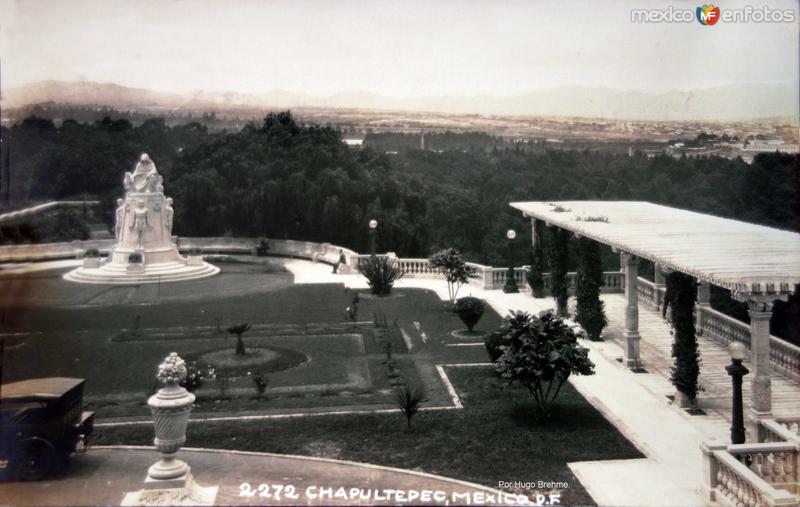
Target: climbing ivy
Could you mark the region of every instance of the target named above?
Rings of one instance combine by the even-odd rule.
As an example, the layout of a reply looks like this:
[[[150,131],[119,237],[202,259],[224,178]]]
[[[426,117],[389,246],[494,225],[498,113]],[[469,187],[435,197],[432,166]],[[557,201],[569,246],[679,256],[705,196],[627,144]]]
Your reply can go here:
[[[579,254],[576,284],[576,293],[577,305],[576,320],[584,329],[591,340],[596,341],[600,340],[601,333],[608,323],[604,310],[604,303],[600,299],[600,289],[603,284],[603,276],[602,261],[598,245],[595,241],[582,237],[578,242],[578,250]]]
[[[695,331],[694,318],[693,314],[696,298],[696,282],[691,276],[678,272],[672,272],[666,276],[666,284],[667,288],[665,306],[671,306],[671,319],[674,336],[672,348],[672,355],[674,359],[671,376],[671,381],[678,391],[683,392],[693,403],[699,389],[698,382],[700,359]]]
[[[550,270],[552,294],[556,302],[557,315],[563,317],[567,315],[567,306],[569,295],[567,278],[568,266],[568,248],[570,232],[564,229],[553,227],[551,230],[551,238],[548,258]]]

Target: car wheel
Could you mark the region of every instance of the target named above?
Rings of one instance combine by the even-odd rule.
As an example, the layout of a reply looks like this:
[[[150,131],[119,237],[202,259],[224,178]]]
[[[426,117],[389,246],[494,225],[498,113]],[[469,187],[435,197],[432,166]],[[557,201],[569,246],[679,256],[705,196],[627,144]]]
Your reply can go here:
[[[23,481],[35,481],[40,480],[47,476],[52,470],[56,457],[56,450],[52,443],[45,439],[36,437],[27,440],[21,452],[18,456],[14,467],[17,478]]]

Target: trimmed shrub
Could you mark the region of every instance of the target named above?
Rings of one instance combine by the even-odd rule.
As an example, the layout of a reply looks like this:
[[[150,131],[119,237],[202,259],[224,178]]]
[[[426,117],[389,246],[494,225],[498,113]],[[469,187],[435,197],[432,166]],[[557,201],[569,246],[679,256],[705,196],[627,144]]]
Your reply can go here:
[[[179,385],[188,391],[193,393],[203,385],[203,372],[197,365],[196,360],[187,365],[187,376],[181,381]]]
[[[383,256],[379,257],[373,256],[367,259],[363,259],[358,262],[357,267],[359,273],[366,277],[372,294],[377,295],[389,295],[395,282],[403,277],[405,273],[397,262],[390,258]]]
[[[503,343],[506,332],[502,330],[496,330],[489,334],[484,340],[485,347],[490,359],[493,364],[502,354],[502,350],[500,347]]]
[[[256,248],[256,255],[260,257],[267,256],[270,250],[270,246],[268,240],[265,238],[261,238]]]
[[[236,345],[235,351],[235,355],[240,356],[246,355],[246,350],[245,345],[242,338],[243,334],[251,329],[251,325],[247,323],[243,323],[237,325],[231,326],[226,329],[228,333],[232,335],[236,335],[237,340]]]
[[[485,309],[485,304],[483,300],[469,296],[460,298],[456,301],[455,308],[455,312],[466,326],[470,332],[473,331],[474,326],[480,321]]]
[[[257,393],[258,398],[264,397],[263,396],[269,383],[269,380],[267,376],[261,373],[253,374],[248,373],[252,380]]]

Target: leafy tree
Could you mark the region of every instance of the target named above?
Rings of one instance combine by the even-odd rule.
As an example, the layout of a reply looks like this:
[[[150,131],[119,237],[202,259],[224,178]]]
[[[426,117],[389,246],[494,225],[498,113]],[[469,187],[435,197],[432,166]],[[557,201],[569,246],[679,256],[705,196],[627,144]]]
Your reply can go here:
[[[675,271],[666,276],[666,293],[665,308],[671,305],[671,319],[674,337],[672,348],[672,356],[675,362],[671,370],[671,380],[676,389],[686,395],[692,404],[696,398],[698,390],[698,380],[700,364],[700,356],[695,331],[694,318],[693,314],[696,300],[696,282],[691,276]]]
[[[453,248],[446,248],[432,255],[428,260],[432,269],[437,270],[444,276],[448,286],[448,293],[451,305],[455,302],[458,292],[463,285],[469,283],[470,279],[477,278],[478,274],[477,268],[468,265],[459,251]]]
[[[511,383],[518,383],[526,387],[532,395],[538,409],[542,416],[549,417],[554,403],[562,386],[572,374],[590,375],[594,373],[594,365],[588,357],[588,350],[578,345],[577,336],[561,319],[549,313],[538,318],[523,312],[511,312],[501,327],[505,331],[500,348],[503,354],[495,361],[496,370]]]
[[[236,344],[235,355],[242,356],[246,355],[246,351],[244,343],[242,337],[244,333],[251,329],[251,325],[247,323],[244,323],[232,326],[231,326],[226,329],[229,334],[236,335],[237,340]]]
[[[608,322],[604,310],[604,303],[600,299],[600,289],[603,284],[603,277],[602,260],[597,242],[586,238],[582,238],[578,241],[579,249],[579,260],[576,283],[576,291],[577,307],[576,320],[586,331],[589,338],[594,341],[598,341],[603,330]]]

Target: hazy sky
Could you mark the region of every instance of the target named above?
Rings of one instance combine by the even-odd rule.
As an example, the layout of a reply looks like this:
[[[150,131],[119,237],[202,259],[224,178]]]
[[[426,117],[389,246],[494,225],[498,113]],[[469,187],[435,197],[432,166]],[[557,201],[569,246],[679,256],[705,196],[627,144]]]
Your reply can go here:
[[[276,89],[320,95],[357,89],[394,96],[466,95],[483,94],[510,95],[562,85],[604,86],[653,92],[702,88],[736,82],[798,82],[798,22],[700,25],[696,23],[632,24],[630,9],[672,7],[693,10],[703,2],[487,0],[363,1],[340,0],[242,1],[145,1],[24,1],[0,0],[0,61],[3,87],[47,79],[102,81],[166,91],[184,92],[198,89],[258,93]],[[723,9],[751,6],[794,10],[800,20],[797,1],[733,2],[725,0]]]

